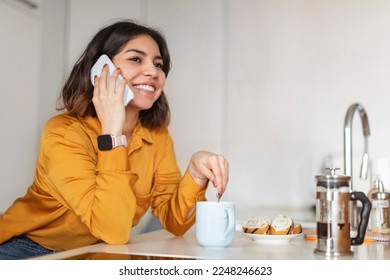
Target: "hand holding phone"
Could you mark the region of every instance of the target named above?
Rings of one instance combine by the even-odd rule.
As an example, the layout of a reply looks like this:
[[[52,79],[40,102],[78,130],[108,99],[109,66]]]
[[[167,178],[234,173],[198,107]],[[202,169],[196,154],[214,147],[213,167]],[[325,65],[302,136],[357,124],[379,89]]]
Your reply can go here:
[[[94,77],[96,76],[100,77],[103,67],[106,63],[108,65],[107,84],[108,85],[111,74],[117,69],[107,55],[104,54],[100,56],[100,57],[94,65],[91,70],[91,81],[93,86],[94,84]],[[124,98],[123,102],[125,107],[134,97],[134,93],[131,90],[129,86],[126,83],[124,94]],[[116,82],[116,90],[123,78],[120,74],[119,75]]]

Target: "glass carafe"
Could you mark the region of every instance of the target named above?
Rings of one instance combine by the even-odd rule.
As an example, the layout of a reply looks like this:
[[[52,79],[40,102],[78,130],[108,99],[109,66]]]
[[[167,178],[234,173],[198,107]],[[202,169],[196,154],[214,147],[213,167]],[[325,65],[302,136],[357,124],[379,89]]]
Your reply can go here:
[[[317,233],[317,247],[314,252],[320,254],[331,257],[334,257],[353,254],[351,249],[351,245],[359,245],[363,243],[366,230],[368,223],[371,207],[371,203],[363,192],[350,192],[349,186],[351,178],[348,176],[336,175],[335,173],[338,168],[327,168],[330,172],[326,175],[316,176],[316,211]],[[350,201],[359,200],[363,205],[359,224],[356,237],[351,238],[349,215]]]

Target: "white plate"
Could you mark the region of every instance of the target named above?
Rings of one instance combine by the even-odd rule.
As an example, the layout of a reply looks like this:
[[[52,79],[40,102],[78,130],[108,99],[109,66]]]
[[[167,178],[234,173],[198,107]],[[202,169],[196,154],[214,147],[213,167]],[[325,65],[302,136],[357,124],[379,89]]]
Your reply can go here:
[[[257,234],[252,234],[243,232],[244,235],[254,241],[260,243],[275,244],[279,244],[288,243],[295,238],[301,236],[302,234],[303,233],[298,234],[280,235]]]

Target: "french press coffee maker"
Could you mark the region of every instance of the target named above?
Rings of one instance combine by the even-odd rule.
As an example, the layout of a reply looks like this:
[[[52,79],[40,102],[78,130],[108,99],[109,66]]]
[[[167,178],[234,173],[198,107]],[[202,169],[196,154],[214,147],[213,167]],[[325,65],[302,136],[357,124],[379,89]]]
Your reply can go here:
[[[316,176],[316,211],[317,233],[317,246],[315,253],[330,257],[336,257],[348,255],[352,255],[351,246],[363,244],[365,234],[369,219],[371,207],[371,203],[367,197],[363,192],[351,192],[349,187],[351,178],[350,176],[336,175],[336,171],[340,168],[326,168],[331,174]],[[360,222],[357,229],[357,236],[351,238],[349,217],[350,205],[350,201],[357,201],[362,202],[362,210],[360,214]]]

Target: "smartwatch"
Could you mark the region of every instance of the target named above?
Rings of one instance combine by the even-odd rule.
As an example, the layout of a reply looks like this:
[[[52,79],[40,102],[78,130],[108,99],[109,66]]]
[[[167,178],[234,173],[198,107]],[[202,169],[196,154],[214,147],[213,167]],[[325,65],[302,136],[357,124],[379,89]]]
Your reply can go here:
[[[118,147],[126,147],[127,145],[127,140],[125,135],[116,136],[108,134],[103,134],[105,135],[99,135],[97,139],[98,145],[99,150],[104,151],[110,150],[114,149]]]

